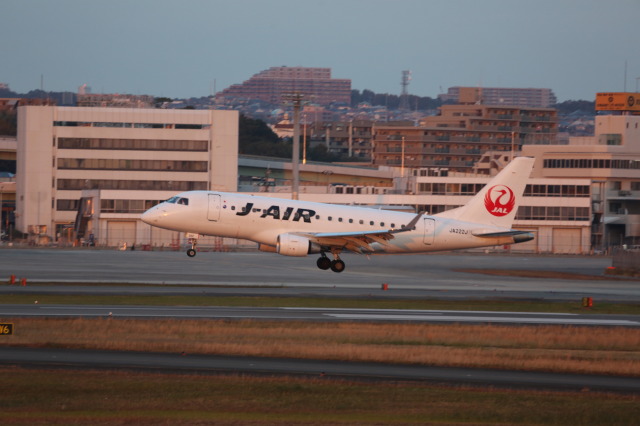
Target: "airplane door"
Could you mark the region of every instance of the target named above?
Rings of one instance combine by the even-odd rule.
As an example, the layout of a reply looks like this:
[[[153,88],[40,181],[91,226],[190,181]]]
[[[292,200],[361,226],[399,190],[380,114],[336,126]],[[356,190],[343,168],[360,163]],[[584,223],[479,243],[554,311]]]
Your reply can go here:
[[[434,241],[435,235],[435,220],[430,218],[424,218],[424,243],[427,245],[432,245]]]
[[[221,196],[218,194],[208,194],[208,220],[213,221],[220,221],[221,203]]]

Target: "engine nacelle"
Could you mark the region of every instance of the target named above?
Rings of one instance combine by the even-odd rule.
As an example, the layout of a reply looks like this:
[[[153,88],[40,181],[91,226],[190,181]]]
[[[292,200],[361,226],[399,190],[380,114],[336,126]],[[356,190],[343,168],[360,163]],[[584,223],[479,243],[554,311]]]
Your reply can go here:
[[[321,250],[320,246],[311,242],[308,238],[288,233],[278,235],[277,242],[276,252],[281,255],[290,256],[303,257],[313,253],[319,253]]]

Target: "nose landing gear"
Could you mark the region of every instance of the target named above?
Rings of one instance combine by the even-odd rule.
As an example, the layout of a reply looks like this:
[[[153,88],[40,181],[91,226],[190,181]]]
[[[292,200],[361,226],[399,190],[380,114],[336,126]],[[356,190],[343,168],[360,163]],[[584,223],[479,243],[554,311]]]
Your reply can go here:
[[[190,238],[189,241],[191,244],[191,248],[186,251],[188,252],[186,252],[189,257],[194,257],[196,254],[197,238]]]

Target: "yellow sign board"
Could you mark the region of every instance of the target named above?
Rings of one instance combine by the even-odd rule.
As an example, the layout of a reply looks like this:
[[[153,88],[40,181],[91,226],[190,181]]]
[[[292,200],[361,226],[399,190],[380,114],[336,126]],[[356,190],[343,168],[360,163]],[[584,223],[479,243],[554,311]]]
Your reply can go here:
[[[13,324],[11,323],[0,323],[0,335],[9,335],[13,334]]]
[[[597,93],[596,98],[596,111],[627,111],[640,112],[640,93],[620,92],[613,93]]]

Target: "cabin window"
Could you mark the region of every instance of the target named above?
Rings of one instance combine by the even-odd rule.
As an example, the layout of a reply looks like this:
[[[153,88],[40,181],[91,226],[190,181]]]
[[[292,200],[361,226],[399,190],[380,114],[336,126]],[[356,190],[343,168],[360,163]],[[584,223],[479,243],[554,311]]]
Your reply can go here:
[[[343,221],[343,218],[339,217],[341,218],[338,218],[338,221],[341,222]]]
[[[380,222],[380,226],[383,227],[385,226],[385,223],[384,222]]]
[[[332,221],[332,216],[328,216],[328,221]]]
[[[360,225],[364,224],[364,222],[361,218],[361,220],[359,220],[359,224],[362,224]]]
[[[374,226],[374,221],[370,221],[370,225],[373,226]]]
[[[395,224],[393,223],[392,222],[390,226],[392,227],[390,228],[395,228]]]
[[[349,223],[353,223],[353,219],[349,219]]]

